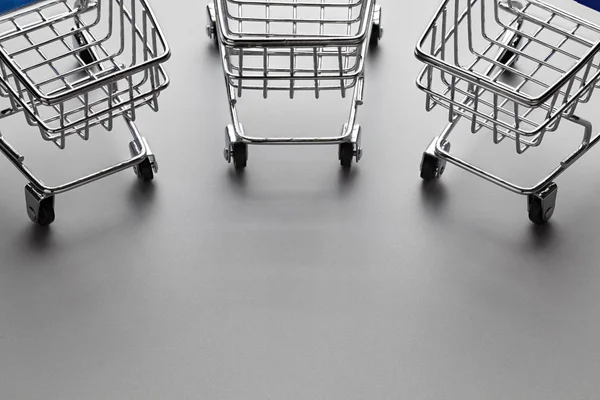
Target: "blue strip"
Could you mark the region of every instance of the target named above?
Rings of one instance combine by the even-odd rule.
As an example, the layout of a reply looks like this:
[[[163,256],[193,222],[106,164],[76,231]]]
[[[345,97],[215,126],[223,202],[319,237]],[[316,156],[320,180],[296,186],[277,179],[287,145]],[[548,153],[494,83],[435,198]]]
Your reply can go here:
[[[0,14],[1,14],[32,4],[37,2],[41,0],[0,0]]]
[[[600,0],[574,0],[577,2],[581,4],[597,11],[600,12]]]

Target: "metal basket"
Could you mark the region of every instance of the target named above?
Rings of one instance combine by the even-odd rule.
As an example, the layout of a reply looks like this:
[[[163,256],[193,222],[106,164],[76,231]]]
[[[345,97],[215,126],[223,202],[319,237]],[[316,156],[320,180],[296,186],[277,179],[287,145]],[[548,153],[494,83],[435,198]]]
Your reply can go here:
[[[418,44],[416,51],[417,58],[426,64],[418,79],[418,87],[427,93],[427,110],[439,105],[449,109],[449,121],[458,116],[472,120],[471,129],[474,133],[484,127],[493,131],[494,142],[499,142],[508,136],[517,142],[516,150],[520,153],[542,142],[545,132],[556,130],[563,116],[573,115],[579,103],[588,102],[600,76],[598,53],[600,49],[600,27],[539,0],[444,0]]]
[[[213,0],[207,7],[208,21],[207,30],[209,37],[213,38],[220,51],[226,84],[232,123],[226,128],[224,153],[226,161],[233,162],[237,169],[246,168],[249,144],[338,144],[338,157],[342,166],[346,168],[362,158],[361,129],[356,122],[357,110],[363,99],[365,59],[370,45],[375,46],[382,37],[381,9],[374,0]],[[344,98],[352,88],[352,105],[348,119],[339,136],[317,137],[255,137],[246,135],[237,113],[237,103],[244,90],[262,91],[264,99],[271,91],[288,92],[290,98],[294,98],[296,92],[314,92],[315,98],[319,98],[321,91],[338,91]]]
[[[346,96],[346,90],[355,86],[358,78],[362,74],[368,44],[365,40],[370,33],[375,2],[371,0],[330,1],[312,0],[262,0],[215,0],[218,37],[224,48],[222,54],[224,70],[229,83],[241,97],[243,90],[262,90],[266,98],[269,90],[288,91],[292,99],[295,91],[314,91],[316,98],[321,90],[339,90],[342,96]]]
[[[0,17],[0,82],[3,89],[2,95],[10,97],[12,112],[25,111],[28,123],[39,126],[43,139],[52,141],[62,148],[65,146],[65,138],[75,133],[86,139],[92,126],[101,125],[111,131],[114,117],[125,115],[131,120],[135,120],[135,109],[147,105],[158,110],[157,95],[167,87],[169,82],[162,65],[170,55],[165,39],[146,0],[100,0],[96,2],[64,0],[48,0]]]

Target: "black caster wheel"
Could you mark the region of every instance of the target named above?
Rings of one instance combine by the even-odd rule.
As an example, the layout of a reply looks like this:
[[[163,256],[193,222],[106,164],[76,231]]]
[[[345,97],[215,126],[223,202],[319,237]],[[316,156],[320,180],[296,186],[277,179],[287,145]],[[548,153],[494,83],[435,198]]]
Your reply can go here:
[[[149,158],[145,158],[145,159],[133,168],[139,180],[145,183],[151,182],[154,178],[154,171],[153,166]]]
[[[55,202],[55,197],[51,195],[49,196],[43,195],[30,184],[25,187],[25,196],[28,215],[32,221],[40,226],[47,227],[55,221],[55,212],[54,208]]]
[[[378,5],[375,6],[374,16],[369,43],[370,47],[376,47],[383,36],[383,30],[381,22],[381,12],[382,14],[381,7]]]
[[[234,166],[236,170],[242,170],[246,168],[248,159],[248,144],[240,142],[235,142],[232,146],[232,153],[231,155],[233,159]]]
[[[420,170],[420,175],[422,179],[426,181],[430,181],[439,178],[438,171],[440,167],[440,159],[430,154],[425,153],[424,152]]]
[[[50,225],[55,221],[54,198],[46,198],[40,202],[39,210],[38,211],[36,221],[35,221],[39,226],[46,227]]]
[[[340,163],[343,168],[350,168],[352,165],[353,159],[355,155],[354,150],[354,143],[349,142],[339,144],[339,148],[338,152]]]
[[[213,3],[212,4],[207,5],[206,13],[207,23],[206,29],[208,37],[212,40],[214,45],[218,48],[218,40],[216,20],[216,14]]]
[[[532,195],[528,195],[528,213],[530,221],[537,225],[544,225],[548,223],[555,211],[558,188],[556,184],[552,182],[545,190],[538,194]]]
[[[373,24],[369,44],[372,47],[377,47],[381,38],[383,34],[383,30],[380,24]]]
[[[428,181],[440,178],[445,171],[446,165],[446,161],[434,155],[435,147],[435,143],[437,139],[435,139],[431,144],[429,148],[423,153],[420,169],[420,176],[423,180]],[[443,149],[449,152],[451,147],[449,142],[443,143]]]

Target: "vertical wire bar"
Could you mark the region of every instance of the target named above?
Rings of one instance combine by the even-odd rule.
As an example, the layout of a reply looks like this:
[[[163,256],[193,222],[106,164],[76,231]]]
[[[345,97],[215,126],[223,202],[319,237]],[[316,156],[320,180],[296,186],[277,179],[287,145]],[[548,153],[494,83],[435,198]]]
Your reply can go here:
[[[320,10],[320,14],[319,21],[320,19],[319,28],[319,36],[323,36],[325,32],[325,27],[324,23],[325,17],[325,0],[321,0]],[[318,67],[317,65],[318,70],[321,70],[323,61],[323,55],[322,55],[325,49],[323,48],[319,48],[318,57]],[[317,91],[319,90],[318,83],[316,89]],[[317,92],[317,97],[318,97],[318,93]]]
[[[471,132],[476,134],[477,130],[477,116],[479,101],[479,94],[480,92],[478,88],[474,85],[470,84],[471,91],[473,92],[473,114],[471,124]]]
[[[338,61],[340,70],[340,74],[341,78],[340,81],[340,85],[341,95],[343,99],[346,95],[346,91],[345,84],[343,76],[343,65],[342,48],[338,46]]]
[[[432,32],[431,47],[430,51],[432,56],[435,51],[436,45],[437,23],[434,23]],[[427,89],[431,91],[431,87],[433,78],[433,67],[429,64],[427,67]],[[426,110],[430,112],[433,108],[432,103],[432,97],[428,92],[426,95]]]
[[[136,11],[135,4],[138,0],[131,0],[131,16],[132,44],[132,65],[137,65],[137,49],[136,24]],[[132,122],[136,119],[134,96],[133,89],[133,79],[131,74],[128,78],[130,107],[129,116]]]
[[[107,119],[106,124],[106,130],[111,131],[113,127],[113,96],[114,86],[111,82],[107,84],[108,94],[108,110],[109,110]]]
[[[442,61],[446,61],[446,42],[447,20],[447,7],[444,7],[442,14],[442,30],[441,35],[440,52],[440,56]],[[443,82],[447,82],[446,77],[445,79],[445,74],[442,69],[441,74],[441,78]]]
[[[519,109],[519,105],[517,102],[513,102],[514,106],[514,110],[515,132],[515,138],[517,153],[520,154],[524,151],[521,150],[521,140],[520,138],[521,134],[519,128],[520,128]]]
[[[452,75],[451,82],[450,99],[451,101],[449,105],[449,110],[448,121],[451,122],[454,120],[454,114],[455,116],[454,109],[455,92],[456,84],[456,76]]]
[[[497,122],[498,118],[498,94],[493,93],[493,111],[492,109],[493,116],[492,114],[493,122],[493,140],[495,144],[496,144],[500,143],[501,139],[499,138],[498,131],[498,126]]]
[[[120,42],[121,48],[120,53],[124,52],[125,50],[125,16],[124,1],[126,0],[116,0],[119,2],[120,6],[120,27],[121,33],[120,37],[121,41]]]
[[[352,17],[353,13],[352,0],[348,0],[349,5],[348,6],[346,34],[349,36],[352,34]],[[344,50],[346,54],[345,56],[344,65],[344,71],[341,72],[342,80],[345,86],[345,80],[344,78],[345,74],[345,70],[349,69],[350,59],[350,48],[345,46]],[[360,62],[358,61],[358,47],[356,47],[357,54],[357,58],[356,63]],[[343,92],[345,93],[345,88],[344,86]]]
[[[318,99],[319,97],[319,91],[318,70],[318,65],[319,67],[318,60],[318,52],[317,47],[313,47],[313,55],[314,71],[315,81],[314,79],[315,87],[315,98]]]
[[[244,59],[243,56],[243,52],[244,50],[240,48],[241,49],[238,49],[239,53],[238,54],[239,62],[239,66],[238,93],[238,97],[242,97],[243,73],[243,63]]]
[[[263,98],[267,99],[268,93],[268,74],[270,62],[269,57],[268,48],[264,46],[263,53]],[[265,30],[267,37],[270,36],[270,6],[269,1],[271,0],[266,0],[265,9]]]
[[[458,66],[459,64],[459,57],[458,53],[459,43],[459,25],[458,27],[459,21],[459,1],[455,1],[454,24],[454,64]],[[471,0],[466,0],[469,1]]]
[[[291,75],[290,84],[290,99],[294,99],[294,94],[295,78],[294,80],[295,72],[295,63],[296,59],[295,50],[292,46],[290,49],[290,77]],[[292,27],[292,33],[294,37],[297,35],[297,25],[298,11],[297,0],[293,0],[292,13],[292,18],[293,22]]]
[[[263,50],[263,98],[267,99],[268,87],[268,81],[267,77],[268,71],[268,62],[269,58],[268,53],[268,49],[265,47]]]
[[[89,138],[90,123],[89,120],[89,92],[85,92],[83,96],[84,98],[84,112],[85,122],[84,131],[82,137],[84,140],[88,140]]]
[[[156,88],[158,86],[160,78],[158,65],[151,73],[151,87]],[[151,30],[152,34],[152,41],[153,51],[156,55],[158,50],[157,37],[157,32],[154,26]],[[154,93],[152,102],[154,111],[158,111],[159,106],[158,103],[158,93],[154,90],[153,91]]]
[[[243,49],[239,49],[239,68],[238,91],[238,97],[242,97],[243,83]],[[238,33],[242,35],[243,29],[243,4],[241,1],[238,5]]]

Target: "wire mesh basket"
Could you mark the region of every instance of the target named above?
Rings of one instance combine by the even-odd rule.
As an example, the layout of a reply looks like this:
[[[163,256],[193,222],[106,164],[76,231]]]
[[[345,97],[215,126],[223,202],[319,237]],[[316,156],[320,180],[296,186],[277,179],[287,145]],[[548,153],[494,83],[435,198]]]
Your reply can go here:
[[[449,163],[510,191],[527,197],[527,210],[530,221],[539,225],[546,224],[555,212],[558,187],[554,181],[600,141],[600,134],[594,134],[591,122],[575,114],[580,104],[589,102],[600,81],[600,27],[569,12],[540,0],[442,0],[441,5],[418,44],[415,53],[417,58],[426,64],[417,80],[417,86],[427,94],[426,107],[428,111],[439,105],[448,110],[448,123],[445,129],[435,137],[423,154],[420,169],[420,177],[426,181],[440,179]],[[527,186],[515,183],[457,156],[451,149],[450,136],[462,119],[469,121],[473,134],[485,128],[493,132],[493,142],[497,144],[508,138],[515,140],[517,153],[521,154],[531,147],[540,146],[547,132],[557,130],[562,121],[568,121],[566,128],[578,128],[584,131],[578,147],[559,162],[549,174],[535,184]],[[589,7],[600,11],[600,4],[595,0],[576,0],[580,5],[570,4],[578,15],[589,14]]]
[[[22,113],[30,125],[38,127],[43,139],[54,142],[61,149],[65,147],[67,137],[76,134],[87,141],[92,127],[99,125],[112,131],[114,118],[121,116],[133,139],[129,143],[130,158],[79,178],[59,185],[49,185],[37,177],[25,164],[25,157],[0,133],[0,151],[28,180],[25,190],[27,212],[31,220],[40,226],[49,226],[55,219],[55,196],[131,168],[139,180],[150,183],[158,171],[157,159],[135,124],[137,108],[147,106],[158,111],[158,94],[170,84],[162,65],[170,56],[170,51],[147,0],[0,0],[0,96],[8,107],[0,112],[0,119]]]
[[[540,0],[444,0],[422,37],[416,49],[416,57],[426,64],[417,81],[419,88],[427,93],[427,110],[439,105],[448,109],[450,120],[458,116],[472,120],[471,129],[474,133],[484,127],[493,131],[495,143],[508,137],[516,141],[519,154],[543,141],[545,132],[556,130],[563,116],[573,114],[579,104],[589,101],[600,77],[599,57],[600,43],[600,27]]]
[[[219,38],[225,49],[222,53],[224,70],[229,83],[240,97],[244,90],[262,90],[266,98],[269,91],[288,91],[292,98],[295,91],[314,91],[316,98],[321,90],[338,90],[345,97],[347,89],[354,87],[364,68],[364,61],[368,45],[366,38],[371,32],[374,0],[331,1],[311,0],[262,0],[215,0]]]
[[[86,139],[92,126],[101,125],[111,131],[114,117],[124,115],[135,121],[136,108],[147,106],[158,110],[157,96],[170,83],[162,65],[171,56],[165,39],[146,0],[101,0],[95,1],[47,0],[0,17],[0,82],[3,89],[0,94],[10,99],[13,112],[24,111],[30,125],[38,125],[44,139],[53,141],[62,149],[65,145],[65,138],[75,133]]]

